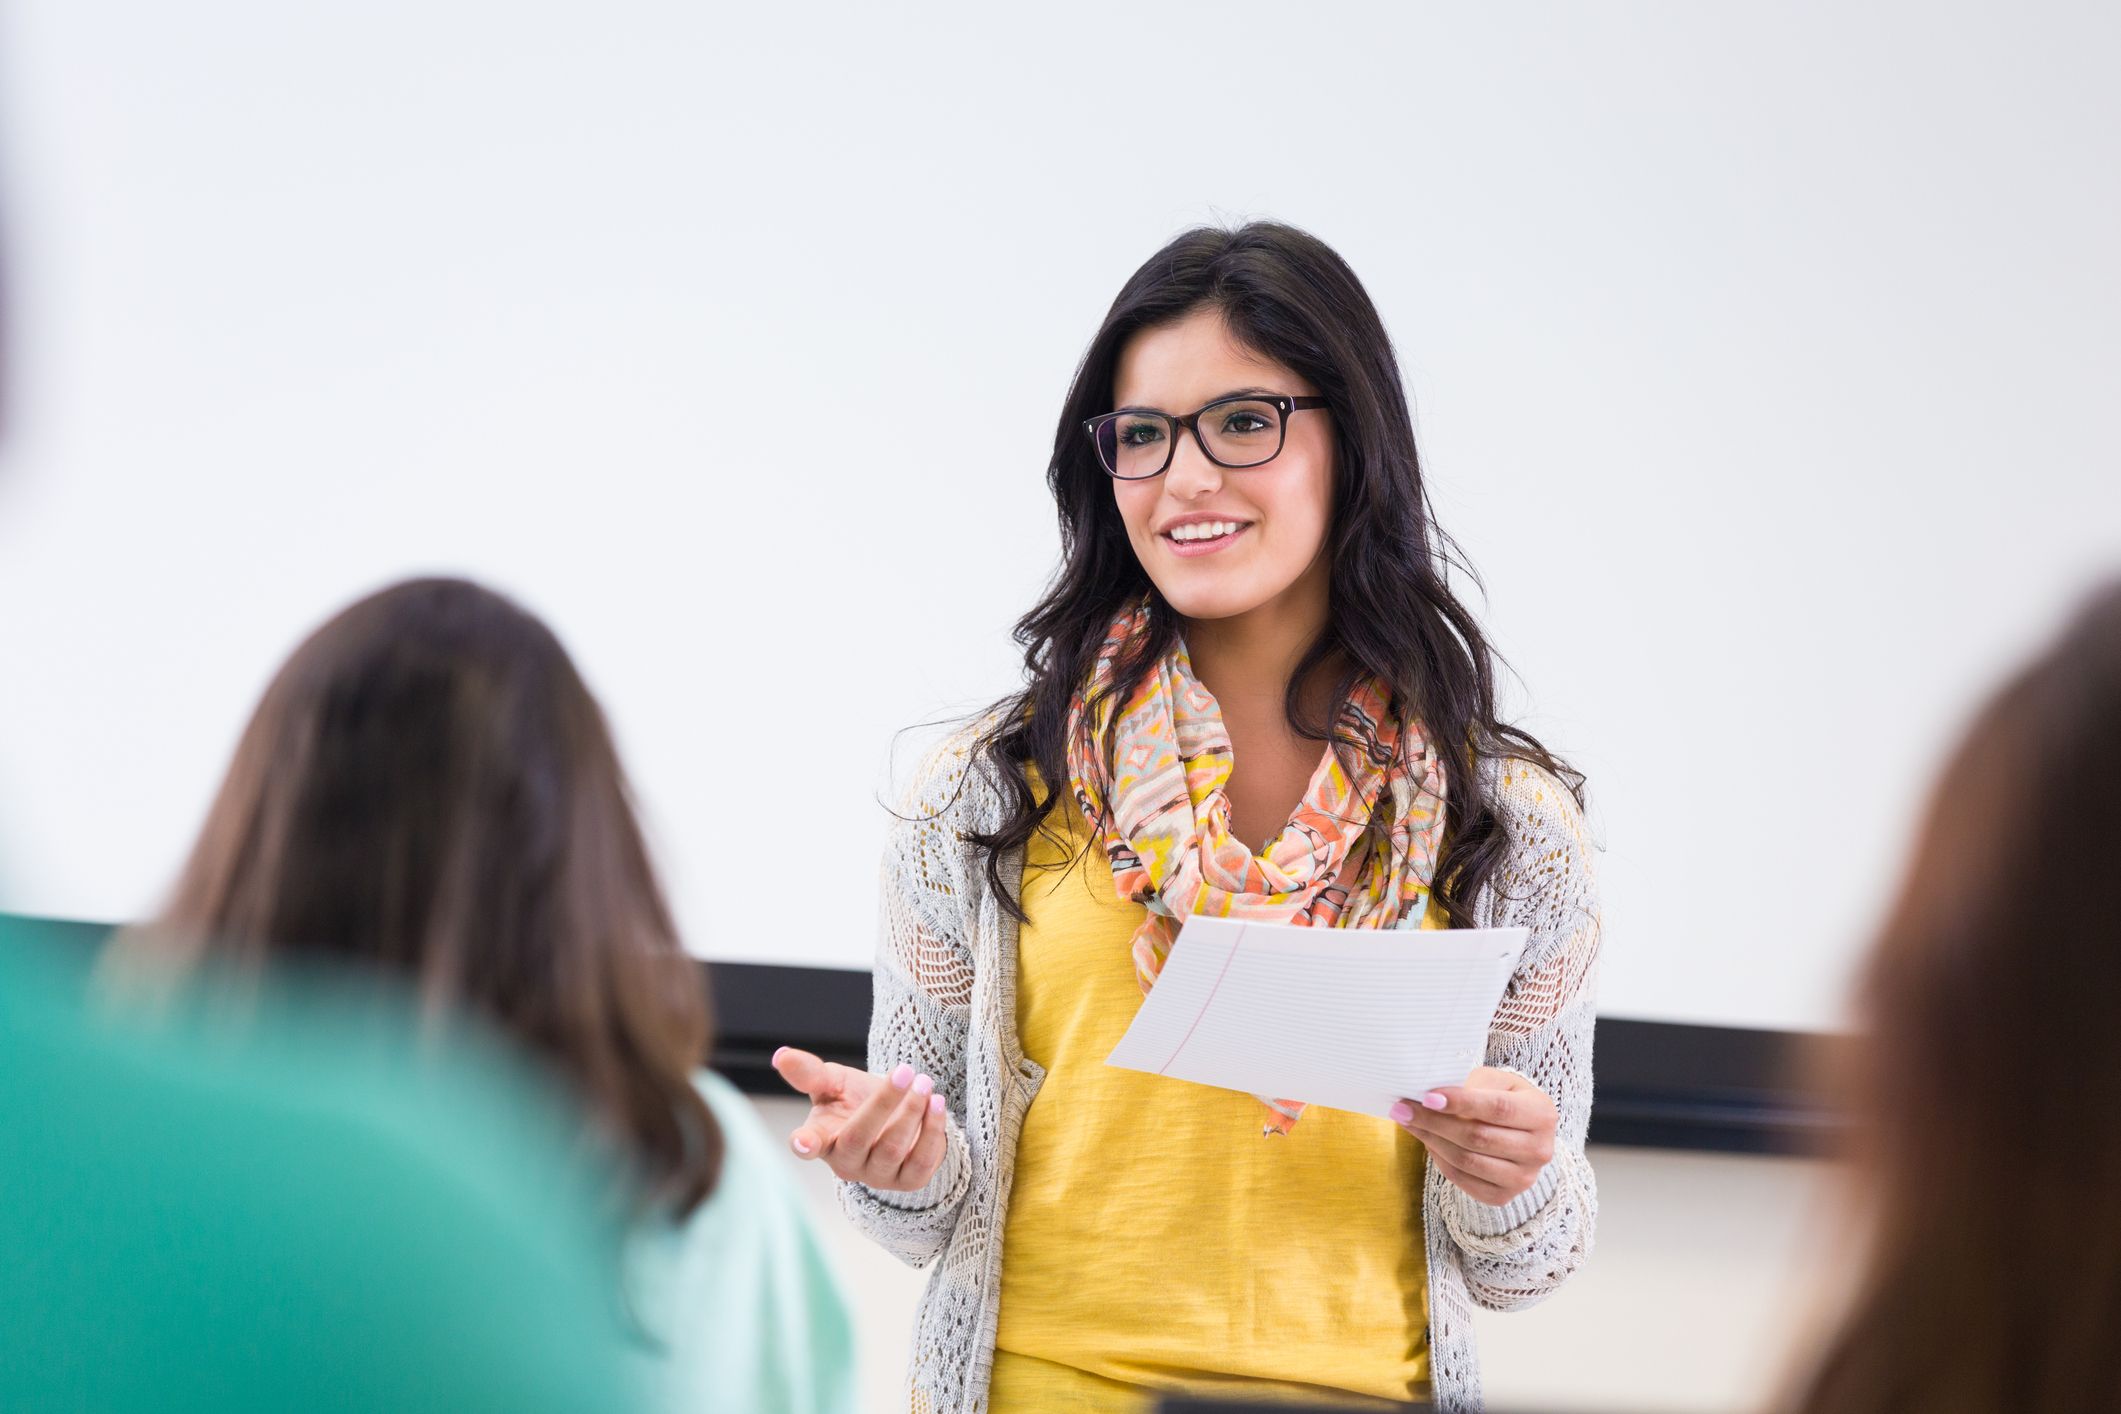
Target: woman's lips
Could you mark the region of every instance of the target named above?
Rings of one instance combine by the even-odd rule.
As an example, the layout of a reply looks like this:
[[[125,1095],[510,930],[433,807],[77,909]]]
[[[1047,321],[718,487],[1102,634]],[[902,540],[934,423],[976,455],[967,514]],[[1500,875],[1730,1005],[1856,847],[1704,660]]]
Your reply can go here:
[[[1195,557],[1212,554],[1235,543],[1252,528],[1251,523],[1242,524],[1233,532],[1210,539],[1190,540],[1182,541],[1174,539],[1167,533],[1160,535],[1170,552],[1182,557]]]

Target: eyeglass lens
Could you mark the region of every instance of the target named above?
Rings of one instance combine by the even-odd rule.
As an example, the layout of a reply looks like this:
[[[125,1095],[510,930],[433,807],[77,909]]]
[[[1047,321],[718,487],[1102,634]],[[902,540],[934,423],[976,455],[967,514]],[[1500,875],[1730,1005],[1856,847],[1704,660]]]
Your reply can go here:
[[[1196,422],[1202,442],[1212,459],[1226,467],[1241,468],[1263,464],[1277,455],[1282,444],[1282,420],[1279,408],[1271,402],[1247,399],[1218,403],[1201,411]],[[1108,471],[1122,478],[1135,479],[1156,475],[1167,467],[1172,457],[1174,435],[1179,431],[1174,420],[1163,414],[1127,411],[1098,425],[1096,441],[1100,457]]]

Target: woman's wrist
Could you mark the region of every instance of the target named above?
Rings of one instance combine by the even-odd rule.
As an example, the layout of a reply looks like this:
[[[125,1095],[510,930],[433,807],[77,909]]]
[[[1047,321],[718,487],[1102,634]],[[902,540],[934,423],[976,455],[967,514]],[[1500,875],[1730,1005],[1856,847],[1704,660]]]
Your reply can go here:
[[[1500,1205],[1485,1204],[1453,1185],[1451,1192],[1458,1209],[1458,1223],[1468,1235],[1481,1238],[1501,1238],[1537,1217],[1550,1203],[1560,1186],[1563,1158],[1557,1154],[1541,1170],[1524,1192]]]

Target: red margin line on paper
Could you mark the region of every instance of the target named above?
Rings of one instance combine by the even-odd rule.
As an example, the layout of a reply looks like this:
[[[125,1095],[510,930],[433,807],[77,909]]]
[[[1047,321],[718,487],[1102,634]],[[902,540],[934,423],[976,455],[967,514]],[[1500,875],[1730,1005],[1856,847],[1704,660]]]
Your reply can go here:
[[[1224,965],[1194,1021],[1177,1047],[1157,1073],[1161,1075],[1166,1074],[1190,1040],[1207,1011],[1237,954],[1247,925],[1239,924],[1237,937],[1233,941]]]

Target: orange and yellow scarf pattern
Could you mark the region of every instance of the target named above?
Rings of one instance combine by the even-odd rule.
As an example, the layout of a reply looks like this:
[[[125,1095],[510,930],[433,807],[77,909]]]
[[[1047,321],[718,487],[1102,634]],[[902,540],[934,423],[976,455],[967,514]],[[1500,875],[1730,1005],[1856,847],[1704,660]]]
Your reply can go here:
[[[1441,760],[1417,723],[1392,717],[1386,686],[1369,678],[1352,695],[1335,724],[1355,767],[1350,773],[1328,748],[1288,823],[1257,855],[1231,831],[1227,790],[1233,755],[1217,701],[1195,675],[1183,641],[1174,646],[1124,695],[1112,692],[1115,662],[1148,625],[1146,603],[1123,611],[1110,627],[1089,680],[1077,695],[1068,728],[1070,781],[1081,813],[1109,855],[1118,892],[1149,911],[1131,942],[1136,975],[1144,994],[1151,989],[1186,917],[1198,914],[1338,928],[1418,927],[1426,910],[1445,824],[1445,771]],[[1287,1133],[1303,1111],[1300,1103],[1264,1097],[1267,1133]]]

